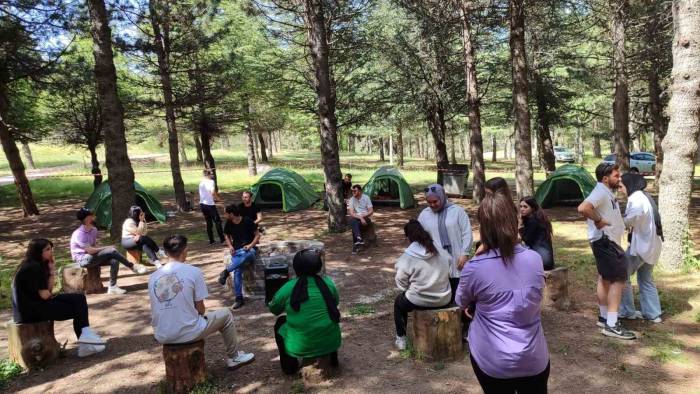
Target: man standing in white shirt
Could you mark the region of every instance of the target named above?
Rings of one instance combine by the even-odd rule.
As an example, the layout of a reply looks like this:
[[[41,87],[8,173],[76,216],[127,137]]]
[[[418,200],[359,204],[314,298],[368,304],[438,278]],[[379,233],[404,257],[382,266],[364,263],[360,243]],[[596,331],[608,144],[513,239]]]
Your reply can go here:
[[[226,362],[228,369],[234,369],[254,361],[254,354],[237,350],[237,335],[231,310],[225,308],[207,312],[204,304],[208,291],[201,269],[185,263],[187,256],[187,238],[181,235],[172,235],[165,239],[163,247],[170,260],[150,276],[148,286],[152,316],[152,323],[155,339],[162,344],[182,344],[201,340],[217,331],[221,332],[227,356]]]
[[[200,210],[202,211],[206,221],[206,228],[210,246],[216,244],[213,234],[213,226],[215,225],[221,244],[225,243],[221,220],[216,206],[214,201],[220,199],[215,187],[215,183],[213,179],[213,174],[210,169],[205,169],[203,173],[203,177],[199,185]]]
[[[578,212],[587,219],[588,229],[588,236],[595,259],[598,272],[597,296],[599,305],[599,316],[597,325],[602,328],[602,333],[607,336],[622,339],[635,339],[637,335],[621,326],[618,318],[618,312],[620,305],[622,292],[628,277],[627,267],[628,263],[625,253],[621,246],[622,237],[624,233],[625,227],[620,211],[619,205],[614,193],[619,189],[625,192],[624,186],[620,181],[620,172],[617,165],[602,163],[596,169],[596,177],[598,182],[592,192],[578,207]]]
[[[373,206],[371,200],[367,195],[363,194],[361,186],[358,184],[352,185],[352,197],[348,200],[348,204],[350,220],[350,224],[352,229],[353,245],[353,251],[357,250],[355,246],[365,244],[361,236],[361,226],[365,226],[371,223],[371,219],[370,218],[373,213]]]

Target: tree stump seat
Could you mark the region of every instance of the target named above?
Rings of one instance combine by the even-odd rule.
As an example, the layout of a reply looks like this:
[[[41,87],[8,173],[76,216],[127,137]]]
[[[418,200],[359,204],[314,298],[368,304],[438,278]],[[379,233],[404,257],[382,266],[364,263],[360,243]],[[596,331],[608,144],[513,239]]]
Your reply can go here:
[[[33,323],[15,323],[12,319],[6,324],[8,340],[8,351],[9,359],[14,362],[29,370],[45,367],[58,358],[60,354],[61,347],[55,338],[53,321],[48,321]]]
[[[105,293],[105,288],[102,283],[101,278],[101,267],[97,266],[86,268],[81,267],[77,264],[62,267],[62,285],[64,293],[97,294],[96,293]]]
[[[360,232],[362,239],[365,243],[366,246],[377,246],[378,238],[376,232],[376,225],[373,221],[368,223],[368,224],[364,226],[360,225]]]
[[[462,337],[462,323],[461,318],[462,310],[457,306],[438,309],[411,311],[407,332],[413,349],[419,357],[424,357],[432,361],[459,360],[464,356]]]
[[[567,310],[570,306],[571,303],[568,294],[568,267],[558,267],[549,271],[545,271],[545,285],[542,300],[542,307],[553,307],[558,310]]]
[[[243,266],[242,270],[243,286],[243,295],[247,298],[257,298],[264,297],[264,280],[261,275],[256,275],[256,266],[257,260]],[[229,274],[226,281],[227,287],[233,290],[233,278],[231,274]],[[230,255],[225,253],[224,260],[224,269],[230,261]],[[261,286],[261,280],[262,282],[262,289]]]
[[[134,249],[126,249],[126,256],[127,260],[133,264],[141,264],[142,262],[142,258],[143,252],[141,249],[137,248],[132,248]]]
[[[317,385],[325,380],[330,379],[338,375],[339,371],[339,367],[337,363],[337,353],[311,358],[307,358],[303,359],[300,372],[305,385]]]
[[[205,381],[207,377],[204,348],[204,339],[199,341],[182,344],[164,344],[162,350],[166,373],[166,393],[187,393],[196,385]]]

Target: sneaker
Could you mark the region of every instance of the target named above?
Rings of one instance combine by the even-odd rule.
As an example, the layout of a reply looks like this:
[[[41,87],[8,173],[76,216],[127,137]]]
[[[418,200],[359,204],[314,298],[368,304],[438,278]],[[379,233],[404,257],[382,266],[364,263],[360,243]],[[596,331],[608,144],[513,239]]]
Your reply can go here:
[[[121,295],[126,293],[126,290],[122,289],[115,285],[116,286],[109,286],[108,289],[107,294],[110,294]]]
[[[606,324],[604,329],[602,330],[602,334],[608,336],[615,338],[627,340],[631,340],[636,339],[635,333],[626,329],[621,325],[619,321],[614,327],[611,327]]]
[[[159,249],[156,254],[157,254],[158,257],[162,258],[166,258],[167,256],[165,252],[161,249]]]
[[[244,304],[244,301],[241,299],[236,299],[236,300],[233,306],[232,307],[233,310],[241,308]]]
[[[140,264],[136,264],[132,267],[132,271],[137,274],[140,275],[145,274],[147,271],[146,267]]]
[[[229,274],[228,270],[223,270],[219,275],[218,279],[218,283],[223,286],[227,285],[226,284],[227,279],[229,275]]]
[[[605,328],[606,322],[607,322],[606,318],[599,315],[597,323],[596,322],[597,327],[601,328]]]
[[[357,246],[355,245],[353,245],[351,253],[352,255],[356,255],[358,253]]]
[[[106,346],[104,345],[82,344],[80,344],[78,348],[78,357],[85,357],[102,352],[105,350]]]
[[[407,345],[406,336],[397,336],[395,342],[396,347],[401,351],[406,349]]]
[[[641,312],[639,311],[633,311],[635,312],[631,315],[627,316],[622,316],[618,317],[621,319],[632,320],[642,320],[643,318],[643,316]]]
[[[358,245],[364,245],[364,243],[363,239],[358,237],[355,243],[353,244]]]
[[[653,323],[659,324],[663,322],[662,318],[659,316],[653,319],[649,319],[649,321],[651,321]]]
[[[106,341],[102,338],[89,327],[83,327],[80,338],[78,339],[78,343],[83,344],[101,345],[105,345]]]
[[[255,357],[253,353],[247,353],[242,351],[238,351],[235,358],[227,358],[226,360],[227,368],[230,370],[234,370],[242,366],[249,364],[255,360]]]

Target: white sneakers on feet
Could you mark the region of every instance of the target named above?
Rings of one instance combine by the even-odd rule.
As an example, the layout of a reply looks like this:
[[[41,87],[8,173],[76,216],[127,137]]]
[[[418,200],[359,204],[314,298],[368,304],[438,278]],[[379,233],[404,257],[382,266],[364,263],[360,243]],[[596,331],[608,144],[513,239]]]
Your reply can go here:
[[[102,352],[104,351],[106,347],[105,345],[100,345],[86,344],[80,343],[78,349],[78,357],[85,357]]]
[[[146,267],[141,264],[134,264],[133,268],[132,269],[133,272],[140,275],[145,274],[147,271]]]
[[[115,285],[116,286],[109,286],[108,289],[107,294],[121,295],[126,293],[126,290],[122,289]]]
[[[106,341],[102,338],[95,332],[89,327],[83,327],[80,338],[78,339],[78,343],[82,344],[101,345],[105,345]]]
[[[406,336],[397,336],[395,342],[396,347],[400,350],[405,350],[407,346]]]
[[[250,363],[254,361],[255,357],[253,353],[247,353],[242,351],[238,351],[235,358],[227,358],[226,360],[227,368],[230,370],[234,370],[240,367]]]

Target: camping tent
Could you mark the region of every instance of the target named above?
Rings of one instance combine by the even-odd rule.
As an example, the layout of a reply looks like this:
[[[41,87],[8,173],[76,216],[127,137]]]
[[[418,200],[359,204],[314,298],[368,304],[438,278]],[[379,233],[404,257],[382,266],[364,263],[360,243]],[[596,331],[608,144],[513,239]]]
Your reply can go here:
[[[367,183],[363,186],[363,192],[367,194],[375,205],[399,205],[403,210],[415,206],[415,202],[412,191],[405,179],[397,168],[389,166],[385,166],[379,168],[371,177]]]
[[[106,180],[96,188],[87,201],[85,207],[94,211],[96,215],[96,222],[99,227],[104,228],[110,228],[112,223],[112,196],[109,184]],[[161,223],[166,222],[166,213],[159,201],[154,196],[150,194],[138,183],[134,182],[136,194],[136,204],[139,205],[146,214],[147,221],[151,221],[156,220]]]
[[[252,186],[253,201],[259,206],[263,208],[281,207],[285,213],[308,208],[319,199],[319,195],[307,181],[294,171],[282,168],[276,168],[269,171],[259,179],[259,181]]]
[[[535,198],[540,205],[545,208],[560,205],[573,205],[582,202],[591,192],[596,184],[595,180],[585,168],[576,165],[568,164],[562,166],[553,173],[539,186],[535,194]]]

